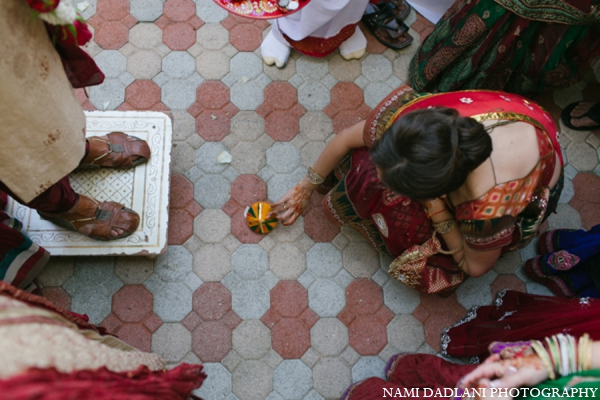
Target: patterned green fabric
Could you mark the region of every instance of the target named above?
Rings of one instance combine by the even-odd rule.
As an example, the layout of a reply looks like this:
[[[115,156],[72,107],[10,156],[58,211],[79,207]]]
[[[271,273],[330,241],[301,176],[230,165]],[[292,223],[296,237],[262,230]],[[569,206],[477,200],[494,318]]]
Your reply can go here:
[[[553,380],[548,380],[532,388],[525,388],[520,390],[521,396],[516,398],[526,400],[538,400],[568,398],[574,398],[578,399],[587,398],[598,398],[600,395],[600,369],[580,372]]]
[[[546,0],[536,2],[539,7],[528,7],[533,1],[484,0],[462,1],[458,0],[438,23],[435,29],[425,40],[410,64],[409,77],[411,86],[419,91],[442,92],[471,89],[482,89],[501,90],[522,94],[538,93],[547,88],[569,86],[577,81],[580,67],[586,65],[591,57],[600,53],[600,16],[581,13],[566,13],[563,2]],[[561,21],[570,21],[578,15],[582,16],[577,24],[555,23]],[[551,7],[551,4],[563,3],[563,7]],[[541,16],[549,17],[545,20],[537,20]]]

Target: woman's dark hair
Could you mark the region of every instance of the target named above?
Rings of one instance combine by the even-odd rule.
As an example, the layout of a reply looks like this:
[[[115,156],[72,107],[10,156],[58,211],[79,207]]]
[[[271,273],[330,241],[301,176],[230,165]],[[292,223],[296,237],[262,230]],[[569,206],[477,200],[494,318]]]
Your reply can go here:
[[[370,156],[380,170],[381,179],[389,188],[398,193],[416,199],[434,198],[453,192],[465,183],[467,175],[487,159],[492,151],[492,142],[483,125],[471,118],[460,116],[455,109],[440,107],[413,111],[398,119],[371,148]]]

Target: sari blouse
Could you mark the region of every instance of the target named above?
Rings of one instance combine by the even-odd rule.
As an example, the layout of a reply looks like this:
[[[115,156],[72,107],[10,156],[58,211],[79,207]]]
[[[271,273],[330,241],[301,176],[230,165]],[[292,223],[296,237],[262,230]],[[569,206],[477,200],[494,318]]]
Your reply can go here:
[[[488,120],[504,120],[525,122],[535,126],[539,150],[539,162],[525,177],[497,184],[479,198],[463,203],[451,208],[467,246],[476,251],[487,251],[500,248],[506,251],[526,244],[523,239],[530,239],[531,234],[525,237],[521,220],[526,217],[538,218],[540,213],[539,201],[547,203],[549,190],[548,186],[552,178],[556,162],[555,154],[558,154],[562,164],[562,158],[556,138],[557,134],[555,125],[549,114],[538,105],[520,96],[508,93],[489,91],[463,91],[420,96],[400,107],[388,118],[383,123],[386,129],[398,118],[414,110],[442,106],[456,109],[461,116],[470,117],[480,122]],[[383,131],[382,121],[370,120],[365,127],[364,136],[365,144],[369,147],[378,139]]]

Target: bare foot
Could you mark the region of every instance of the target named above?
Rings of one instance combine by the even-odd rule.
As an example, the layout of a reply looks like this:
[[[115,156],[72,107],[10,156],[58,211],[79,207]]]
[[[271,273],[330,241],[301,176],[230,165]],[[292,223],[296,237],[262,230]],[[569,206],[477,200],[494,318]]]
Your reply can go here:
[[[585,114],[589,111],[589,109],[597,102],[581,102],[571,111],[570,116],[573,117],[570,121],[573,126],[578,127],[596,126],[598,124],[590,118],[586,116],[587,117],[580,117]]]

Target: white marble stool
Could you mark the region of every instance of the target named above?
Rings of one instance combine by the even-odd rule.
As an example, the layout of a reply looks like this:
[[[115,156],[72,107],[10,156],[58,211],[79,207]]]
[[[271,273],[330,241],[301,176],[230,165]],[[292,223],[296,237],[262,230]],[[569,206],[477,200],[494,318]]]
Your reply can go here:
[[[114,169],[106,168],[77,171],[70,174],[71,184],[75,191],[100,201],[109,200],[121,203],[141,214],[140,225],[135,233],[125,238],[106,242],[94,240],[82,235],[65,229],[41,219],[36,212],[10,199],[7,208],[8,213],[22,222],[25,231],[31,240],[47,249],[53,256],[75,256],[142,255],[155,256],[165,251],[167,246],[167,236],[172,126],[170,118],[161,112],[115,111],[106,112],[95,111],[86,113],[87,137],[104,135],[114,131],[121,131],[148,141],[151,151],[151,159],[146,163],[131,169]]]

